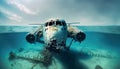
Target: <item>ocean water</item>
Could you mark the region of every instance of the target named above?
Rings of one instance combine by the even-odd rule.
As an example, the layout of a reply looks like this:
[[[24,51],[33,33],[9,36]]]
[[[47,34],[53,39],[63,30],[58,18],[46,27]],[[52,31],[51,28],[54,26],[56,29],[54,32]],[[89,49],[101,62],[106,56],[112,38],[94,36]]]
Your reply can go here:
[[[0,26],[0,69],[120,69],[120,53],[120,27],[118,26],[78,26],[78,28],[84,31],[86,35],[86,39],[82,42],[81,43],[77,42],[73,42],[69,52],[63,52],[56,56],[53,56],[52,60],[52,64],[51,64],[48,66],[47,67],[43,65],[39,62],[32,62],[29,60],[21,59],[9,60],[9,52],[14,51],[17,53],[16,50],[23,49],[24,51],[33,52],[38,52],[43,49],[44,45],[39,43],[31,44],[30,44],[25,40],[26,34],[37,27],[31,26],[27,27],[23,26]],[[67,40],[67,45],[69,45],[69,43],[71,40],[69,37]],[[31,53],[26,55],[30,55],[34,55],[36,53]],[[21,55],[25,55],[27,54],[25,53],[21,53]]]

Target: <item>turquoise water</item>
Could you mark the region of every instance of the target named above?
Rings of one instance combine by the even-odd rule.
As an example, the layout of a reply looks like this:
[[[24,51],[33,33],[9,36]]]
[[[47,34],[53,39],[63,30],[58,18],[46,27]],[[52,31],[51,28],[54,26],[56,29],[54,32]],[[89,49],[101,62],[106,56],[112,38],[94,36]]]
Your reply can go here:
[[[83,30],[84,31],[86,35],[86,39],[82,42],[81,43],[75,42],[73,42],[72,47],[71,47],[69,52],[66,52],[62,53],[58,56],[56,56],[54,57],[55,61],[55,66],[54,64],[50,65],[48,69],[120,69],[120,58],[119,60],[120,54],[119,56],[120,48],[120,38],[119,27],[113,26],[101,26],[103,27],[97,26],[98,27],[94,26],[91,27],[87,26],[81,26],[83,27],[78,27],[78,28]],[[27,30],[30,31],[30,29],[19,31],[24,27],[17,27],[13,26],[9,27],[1,26],[0,41],[0,61],[0,69],[47,69],[45,67],[40,65],[40,63],[37,63],[39,65],[37,65],[33,68],[29,68],[32,67],[30,66],[36,64],[36,63],[27,62],[26,60],[21,60],[17,59],[15,60],[16,64],[13,65],[10,64],[14,62],[8,60],[10,50],[11,51],[15,51],[16,49],[23,48],[26,50],[26,49],[41,50],[43,49],[43,45],[38,43],[34,44],[29,44],[25,39],[26,34],[28,33]],[[67,45],[69,45],[69,42],[72,40],[70,39],[67,40]],[[18,62],[20,65],[17,64]],[[82,53],[82,54],[80,53],[81,51]],[[32,27],[35,28],[37,27]],[[12,65],[12,68],[11,67]]]

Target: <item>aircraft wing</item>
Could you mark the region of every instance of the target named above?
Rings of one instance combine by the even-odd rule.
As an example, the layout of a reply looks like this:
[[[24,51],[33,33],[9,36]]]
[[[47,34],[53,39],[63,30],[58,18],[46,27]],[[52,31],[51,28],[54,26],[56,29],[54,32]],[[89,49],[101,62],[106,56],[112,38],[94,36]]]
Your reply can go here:
[[[69,22],[65,24],[69,25],[68,26],[72,25],[73,26],[80,26],[80,22]]]
[[[67,25],[78,26],[80,25],[80,22],[70,22],[66,23]],[[42,23],[35,23],[31,24],[28,25],[32,26],[36,26],[45,25]]]

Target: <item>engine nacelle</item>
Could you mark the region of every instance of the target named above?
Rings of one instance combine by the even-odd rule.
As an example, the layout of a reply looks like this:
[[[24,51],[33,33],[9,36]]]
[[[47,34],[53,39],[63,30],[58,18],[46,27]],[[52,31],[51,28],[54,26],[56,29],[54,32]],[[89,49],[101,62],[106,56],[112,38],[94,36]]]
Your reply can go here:
[[[76,33],[76,35],[74,37],[75,40],[80,42],[84,40],[86,37],[85,33],[81,32],[80,32]]]
[[[26,38],[27,42],[31,43],[35,43],[36,39],[35,35],[30,33],[26,36]]]
[[[86,34],[80,30],[76,27],[70,26],[68,26],[68,37],[72,38],[76,41],[81,42],[82,41],[86,38]]]
[[[42,31],[37,31],[34,33],[29,33],[26,37],[27,42],[31,43],[35,43],[36,41],[40,41],[40,39],[42,36]]]

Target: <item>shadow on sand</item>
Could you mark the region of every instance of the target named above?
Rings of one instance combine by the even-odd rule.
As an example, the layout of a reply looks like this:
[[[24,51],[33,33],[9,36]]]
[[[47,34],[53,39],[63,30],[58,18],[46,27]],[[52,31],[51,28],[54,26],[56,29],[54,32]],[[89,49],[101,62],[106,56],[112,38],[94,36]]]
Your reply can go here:
[[[83,60],[84,59],[85,60],[91,58],[88,54],[82,52],[70,51],[72,50],[68,51],[64,51],[61,53],[55,55],[55,59],[56,57],[64,67],[64,69],[88,69],[87,65],[86,67],[81,61],[80,63],[80,59]]]

